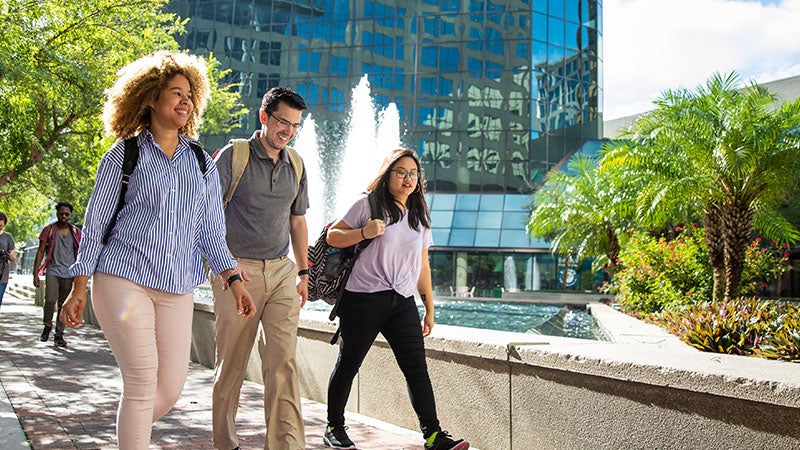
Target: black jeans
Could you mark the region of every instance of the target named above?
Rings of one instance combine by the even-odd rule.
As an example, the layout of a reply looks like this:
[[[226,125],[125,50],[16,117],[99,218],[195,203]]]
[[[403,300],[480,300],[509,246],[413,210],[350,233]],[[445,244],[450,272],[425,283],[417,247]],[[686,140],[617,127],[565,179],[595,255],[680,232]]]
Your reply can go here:
[[[421,429],[425,436],[440,429],[436,413],[435,400],[427,366],[420,318],[413,296],[405,298],[394,290],[371,293],[356,293],[345,290],[339,309],[341,336],[338,359],[329,382],[327,418],[329,426],[336,427],[345,425],[344,412],[354,378],[378,333],[382,334],[389,344],[404,375],[412,405],[418,417]]]

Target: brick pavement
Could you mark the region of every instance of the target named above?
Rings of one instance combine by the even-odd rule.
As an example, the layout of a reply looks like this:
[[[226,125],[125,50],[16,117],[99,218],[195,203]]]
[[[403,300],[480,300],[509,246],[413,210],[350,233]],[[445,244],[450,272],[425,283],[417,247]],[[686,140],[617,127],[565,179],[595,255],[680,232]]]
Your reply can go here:
[[[33,449],[103,449],[115,447],[115,416],[121,385],[121,378],[112,354],[101,331],[88,325],[64,331],[69,347],[56,348],[52,342],[45,343],[38,340],[41,330],[41,307],[33,306],[33,299],[13,288],[13,279],[0,310],[0,397],[4,388]],[[211,448],[211,404],[212,370],[192,362],[182,396],[173,409],[153,426],[151,449]],[[418,433],[355,414],[348,413],[349,435],[363,449],[422,449],[422,440]],[[242,450],[263,448],[265,433],[262,404],[263,388],[260,384],[245,381],[243,386],[237,423]],[[325,405],[302,399],[308,449],[322,449],[321,436],[325,422]],[[28,276],[19,280],[27,283]]]

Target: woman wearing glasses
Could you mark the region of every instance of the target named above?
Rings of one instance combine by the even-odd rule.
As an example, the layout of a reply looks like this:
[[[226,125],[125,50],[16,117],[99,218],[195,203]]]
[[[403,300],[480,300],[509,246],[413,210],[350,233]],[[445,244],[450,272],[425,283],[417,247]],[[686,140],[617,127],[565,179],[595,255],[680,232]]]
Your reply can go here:
[[[340,318],[341,340],[338,360],[330,379],[328,390],[328,423],[323,440],[328,447],[344,449],[356,448],[346,433],[344,411],[354,378],[377,335],[381,333],[392,348],[397,362],[405,377],[412,405],[418,417],[427,449],[469,449],[469,442],[454,439],[440,427],[436,412],[434,396],[427,368],[423,338],[431,333],[434,321],[431,273],[428,258],[428,248],[432,243],[429,211],[424,197],[423,180],[418,156],[411,149],[393,150],[385,160],[378,175],[368,186],[368,191],[373,193],[384,219],[371,219],[368,197],[364,195],[355,202],[344,216],[329,229],[327,237],[329,245],[340,248],[351,246],[365,239],[373,239],[372,243],[362,251],[347,282],[338,312]],[[414,292],[419,293],[426,310],[422,325],[414,299]]]

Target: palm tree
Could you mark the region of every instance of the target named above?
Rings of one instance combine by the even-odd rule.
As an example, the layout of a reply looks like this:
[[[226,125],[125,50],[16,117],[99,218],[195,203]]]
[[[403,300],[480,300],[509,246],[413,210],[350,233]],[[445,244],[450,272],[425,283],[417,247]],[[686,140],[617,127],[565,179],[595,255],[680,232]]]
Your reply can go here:
[[[620,238],[621,232],[629,222],[626,218],[624,202],[632,203],[633,197],[618,191],[612,177],[606,175],[612,172],[599,173],[597,158],[579,154],[570,159],[565,172],[556,170],[549,172],[541,189],[534,194],[531,214],[528,224],[528,229],[532,236],[550,240],[552,252],[568,257],[573,254],[577,254],[579,259],[588,256],[596,257],[593,264],[595,270],[601,265],[614,266],[620,249]]]
[[[800,167],[800,100],[776,105],[777,97],[754,82],[740,90],[737,74],[724,75],[716,74],[694,92],[683,89],[665,91],[655,103],[656,109],[640,117],[623,137],[629,139],[630,145],[616,147],[606,154],[602,165],[625,169],[634,178],[647,181],[638,198],[638,215],[646,223],[659,223],[674,217],[701,217],[705,228],[710,261],[714,274],[714,297],[738,297],[745,250],[755,230],[768,238],[784,242],[797,242],[800,237],[799,231],[777,212],[782,200],[799,186],[797,174]]]

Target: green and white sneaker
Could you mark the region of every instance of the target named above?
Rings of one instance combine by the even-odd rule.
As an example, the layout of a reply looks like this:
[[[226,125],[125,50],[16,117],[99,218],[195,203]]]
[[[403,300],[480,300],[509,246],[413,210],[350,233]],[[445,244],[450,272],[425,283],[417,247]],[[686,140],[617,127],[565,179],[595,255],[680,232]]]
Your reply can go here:
[[[327,426],[323,438],[323,443],[330,448],[339,449],[356,449],[355,444],[351,441],[346,432],[347,427],[344,426],[340,427],[333,427]]]
[[[469,442],[468,442],[463,439],[457,440],[453,440],[451,435],[446,431],[437,431],[426,439],[425,450],[467,450],[470,446]]]

